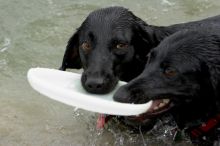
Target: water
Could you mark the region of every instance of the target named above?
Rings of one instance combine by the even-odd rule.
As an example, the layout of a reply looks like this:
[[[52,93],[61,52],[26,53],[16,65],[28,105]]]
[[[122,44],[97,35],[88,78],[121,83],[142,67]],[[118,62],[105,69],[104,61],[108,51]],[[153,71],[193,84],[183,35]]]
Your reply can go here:
[[[141,134],[134,134],[115,120],[111,121],[101,132],[95,129],[97,114],[81,110],[74,111],[74,108],[48,99],[32,90],[28,84],[26,78],[26,73],[29,68],[38,66],[42,67],[57,68],[60,66],[66,43],[69,37],[91,11],[103,7],[118,5],[124,6],[128,8],[148,23],[156,25],[166,25],[194,20],[216,15],[220,13],[220,4],[219,0],[136,0],[110,0],[106,1],[94,0],[87,1],[87,0],[41,0],[36,1],[32,0],[0,0],[0,92],[0,146],[38,146],[42,145],[47,146],[58,146],[62,145],[67,146],[88,146],[86,145],[99,146],[144,145]],[[165,142],[152,136],[144,135],[145,144],[150,146],[163,145],[172,145],[172,141]],[[184,141],[175,145],[190,145]]]

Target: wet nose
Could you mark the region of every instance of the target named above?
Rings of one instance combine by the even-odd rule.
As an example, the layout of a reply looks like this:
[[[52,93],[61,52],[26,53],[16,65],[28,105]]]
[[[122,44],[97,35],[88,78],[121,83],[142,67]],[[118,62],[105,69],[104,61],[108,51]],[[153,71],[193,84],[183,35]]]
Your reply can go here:
[[[87,71],[85,72],[84,72],[81,78],[81,82],[84,89],[89,92],[91,93],[100,94],[104,94],[108,93],[113,90],[116,85],[118,81],[119,80],[112,75],[108,73],[91,72]]]
[[[87,78],[86,82],[85,83],[86,88],[91,92],[96,93],[100,91],[104,88],[104,79],[102,78]]]
[[[126,103],[130,103],[131,102],[130,99],[131,101],[130,97],[131,99],[129,92],[126,88],[122,86],[122,87],[119,88],[118,91],[117,90],[113,97],[114,100],[119,102]]]
[[[106,84],[105,83],[104,78],[100,77],[87,77],[86,81],[84,83],[84,87],[88,92],[101,94],[104,93],[105,93]]]

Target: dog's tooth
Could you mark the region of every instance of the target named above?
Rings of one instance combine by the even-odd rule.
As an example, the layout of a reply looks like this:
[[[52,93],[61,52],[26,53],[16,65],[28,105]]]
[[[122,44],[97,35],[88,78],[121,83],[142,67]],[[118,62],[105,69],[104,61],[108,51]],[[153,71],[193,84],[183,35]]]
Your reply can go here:
[[[160,107],[156,106],[152,109],[154,110],[158,110],[159,108]]]
[[[167,104],[167,102],[168,104],[170,100],[168,99],[163,99],[163,102]]]
[[[160,108],[164,106],[165,106],[166,103],[163,102],[159,104],[159,106]]]

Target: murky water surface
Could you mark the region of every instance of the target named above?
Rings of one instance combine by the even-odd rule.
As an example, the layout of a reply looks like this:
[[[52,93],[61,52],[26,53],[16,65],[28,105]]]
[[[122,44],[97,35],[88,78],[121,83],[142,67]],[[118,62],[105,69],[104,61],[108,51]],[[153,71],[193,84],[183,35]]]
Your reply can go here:
[[[91,11],[103,7],[118,5],[123,6],[128,8],[148,23],[156,25],[166,25],[199,19],[220,14],[220,0],[125,0],[89,0],[30,0],[0,0],[0,97],[0,145],[3,146],[86,146],[110,146],[114,145],[119,146],[147,145],[151,146],[162,145],[173,145],[173,143],[164,137],[134,134],[115,120],[111,121],[102,131],[97,131],[95,126],[97,114],[81,110],[74,111],[74,108],[54,101],[44,97],[31,89],[26,80],[26,73],[29,68],[34,67],[39,67],[58,68],[61,63],[62,58],[67,40],[74,31]],[[175,145],[189,145],[188,141],[184,141]]]

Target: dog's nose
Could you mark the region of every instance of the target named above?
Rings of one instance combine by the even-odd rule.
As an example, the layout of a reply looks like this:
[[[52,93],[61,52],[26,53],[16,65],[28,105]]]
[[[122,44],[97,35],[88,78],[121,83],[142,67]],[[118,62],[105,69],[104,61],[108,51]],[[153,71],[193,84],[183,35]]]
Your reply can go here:
[[[87,78],[86,83],[85,81],[85,85],[87,88],[88,89],[93,92],[96,92],[103,89],[104,85],[104,79],[100,78]]]
[[[88,72],[84,72],[81,78],[81,82],[84,89],[89,92],[91,93],[100,94],[104,94],[108,93],[113,90],[118,81],[118,79],[113,76],[112,76],[108,74],[101,75],[97,73],[91,73],[87,71]]]
[[[120,87],[118,90],[118,92],[117,90],[113,97],[114,100],[120,102],[125,103],[129,103],[130,102],[130,98],[129,91],[124,88],[125,87]]]

